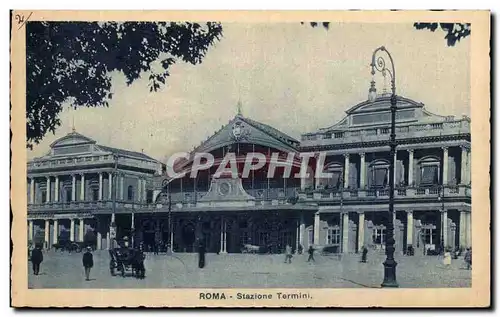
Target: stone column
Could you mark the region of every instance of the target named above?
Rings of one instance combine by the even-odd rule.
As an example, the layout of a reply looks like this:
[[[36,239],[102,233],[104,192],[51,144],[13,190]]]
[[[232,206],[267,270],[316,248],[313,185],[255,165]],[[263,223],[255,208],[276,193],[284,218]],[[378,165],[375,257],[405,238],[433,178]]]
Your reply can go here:
[[[101,230],[98,230],[97,235],[97,246],[96,246],[98,250],[102,250],[102,235],[100,231]]]
[[[85,225],[84,220],[82,217],[79,221],[79,241],[82,242],[84,241],[84,237],[85,231],[84,233],[85,229],[84,231]]]
[[[365,157],[365,153],[360,153],[360,187],[361,189],[365,188],[366,184],[366,168]]]
[[[108,197],[111,201],[113,197],[112,194],[113,186],[112,188],[113,177],[112,172],[108,172],[109,176],[108,191]]]
[[[28,223],[28,239],[29,241],[33,241],[33,220],[29,220]]]
[[[344,161],[345,159],[344,166],[345,171],[344,174],[344,188],[348,188],[349,186],[349,154],[344,154]]]
[[[70,228],[70,241],[74,241],[75,233],[75,226],[74,219],[71,219]]]
[[[35,178],[33,177],[31,178],[30,187],[30,203],[33,204],[35,203],[35,199],[36,195],[35,190]]]
[[[122,200],[124,199],[124,176],[122,173],[120,176],[120,196],[119,194],[120,200]]]
[[[409,186],[413,186],[413,176],[414,158],[414,151],[415,150],[411,149],[409,150],[408,151],[409,155],[408,168],[408,184]]]
[[[299,230],[299,242],[304,248],[305,242],[304,243],[305,238],[305,225],[304,216],[305,215],[301,214]]]
[[[99,187],[98,200],[101,201],[102,201],[103,197],[103,176],[102,172],[99,172]]]
[[[50,202],[51,200],[51,191],[50,184],[51,184],[50,180],[50,176],[47,176],[46,179],[46,202]]]
[[[447,185],[448,183],[448,147],[443,147],[443,164],[442,183],[443,185]]]
[[[221,236],[220,241],[221,239],[220,253],[227,253],[226,246],[226,223],[223,216],[222,218],[221,216]]]
[[[147,198],[146,183],[146,179],[143,179],[143,189],[142,193],[143,193],[142,201],[145,202],[146,202]]]
[[[59,192],[60,186],[59,182],[59,178],[56,174],[55,179],[55,188],[54,201],[57,202],[59,201],[60,194]]]
[[[143,201],[142,200],[142,179],[140,178],[138,178],[137,193],[137,197],[135,197],[133,198],[139,202]]]
[[[467,238],[466,225],[466,212],[464,211],[460,211],[459,230],[459,243],[460,247],[465,247],[467,243],[466,238]]]
[[[466,184],[468,183],[467,178],[467,150],[463,145],[461,148],[461,179],[460,183],[462,184]]]
[[[342,232],[343,230],[342,237],[342,253],[347,253],[349,252],[348,248],[349,244],[348,243],[349,223],[349,214],[347,213],[343,213],[342,215],[343,219]]]
[[[314,228],[313,232],[314,236],[314,245],[319,245],[320,243],[320,214],[321,213],[317,212],[314,217]]]
[[[413,226],[414,228],[413,219],[413,212],[412,210],[408,210],[407,213],[407,246],[409,246],[413,244]]]
[[[365,242],[364,239],[365,231],[364,233],[365,216],[364,212],[359,212],[358,235],[358,251],[361,251],[362,247],[363,247]]]
[[[85,176],[82,172],[80,175],[81,175],[81,180],[80,195],[80,199],[81,201],[85,201]]]
[[[466,212],[466,247],[471,247],[472,228],[471,223],[471,214],[470,212]]]
[[[135,229],[135,214],[133,211],[131,214],[131,235],[130,239],[131,247],[134,247]]]
[[[51,220],[47,219],[45,221],[45,229],[44,233],[45,247],[46,249],[50,249],[50,221]]]
[[[306,178],[302,177],[300,179],[300,185],[301,191],[304,191],[305,189]]]
[[[58,219],[54,219],[53,224],[53,242],[54,244],[58,243],[58,239],[59,229]]]
[[[471,153],[469,149],[467,152],[467,175],[466,180],[467,178],[467,184],[470,184],[471,182]]]
[[[173,223],[171,223],[170,226],[169,230],[170,232],[170,252],[173,253],[174,253],[174,236],[175,228]],[[172,219],[171,220],[172,222]]]
[[[443,231],[442,234],[444,246],[445,247],[445,249],[448,244],[448,222],[447,211],[446,209],[442,211],[441,212],[441,217],[442,225],[441,227]]]
[[[72,195],[71,199],[72,201],[76,201],[76,175],[73,174],[72,177]]]

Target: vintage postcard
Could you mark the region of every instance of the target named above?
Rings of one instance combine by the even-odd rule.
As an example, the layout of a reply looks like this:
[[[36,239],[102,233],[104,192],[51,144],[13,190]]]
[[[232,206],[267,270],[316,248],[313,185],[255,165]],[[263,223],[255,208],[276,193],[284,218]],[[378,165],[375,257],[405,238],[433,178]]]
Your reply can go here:
[[[490,15],[488,11],[203,12],[161,11],[13,11],[11,16],[12,184],[12,305],[16,307],[111,307],[486,307],[490,305],[490,203],[489,199]]]

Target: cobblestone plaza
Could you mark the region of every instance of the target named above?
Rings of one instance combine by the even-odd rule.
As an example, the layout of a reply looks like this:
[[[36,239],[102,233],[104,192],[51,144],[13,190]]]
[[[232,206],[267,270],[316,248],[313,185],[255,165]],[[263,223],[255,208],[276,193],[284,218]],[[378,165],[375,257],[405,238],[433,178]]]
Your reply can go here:
[[[95,265],[91,272],[91,281],[85,281],[80,253],[70,254],[51,251],[45,253],[45,260],[42,264],[39,276],[34,276],[30,266],[28,270],[29,274],[28,282],[29,288],[111,288],[283,288],[379,288],[383,278],[383,261],[386,255],[378,252],[369,254],[367,263],[359,263],[359,256],[353,254],[338,256],[315,256],[316,262],[307,262],[307,255],[295,255],[291,264],[284,264],[284,255],[207,254],[207,266],[200,270],[197,266],[198,255],[190,253],[180,253],[172,255],[158,255],[148,254],[146,260],[146,278],[142,280],[131,277],[111,276],[109,270],[109,254],[105,251],[95,251],[94,256]],[[463,257],[453,261],[450,267],[443,267],[441,256],[397,256],[397,278],[401,288],[418,288],[471,287],[471,271],[464,268]]]

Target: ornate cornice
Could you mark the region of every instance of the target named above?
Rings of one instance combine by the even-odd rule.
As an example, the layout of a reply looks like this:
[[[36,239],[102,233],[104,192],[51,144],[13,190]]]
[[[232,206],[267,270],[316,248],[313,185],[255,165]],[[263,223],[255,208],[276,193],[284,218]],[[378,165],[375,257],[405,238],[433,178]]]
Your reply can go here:
[[[382,140],[380,141],[363,142],[351,143],[337,144],[325,145],[319,145],[300,147],[299,149],[301,152],[310,151],[342,150],[347,149],[351,149],[368,148],[388,146],[389,144],[388,140]],[[435,143],[445,141],[459,141],[464,140],[470,142],[471,135],[469,134],[452,135],[448,136],[436,136],[413,138],[402,139],[396,140],[397,145],[406,145],[413,144],[430,143],[428,142]]]

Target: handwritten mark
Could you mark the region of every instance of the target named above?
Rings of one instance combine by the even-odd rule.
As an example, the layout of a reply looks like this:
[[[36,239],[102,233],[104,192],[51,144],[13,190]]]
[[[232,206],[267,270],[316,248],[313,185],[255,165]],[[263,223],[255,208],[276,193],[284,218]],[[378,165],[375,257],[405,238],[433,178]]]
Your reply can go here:
[[[15,19],[17,22],[19,26],[18,30],[19,30],[27,23],[30,18],[33,12],[31,12],[26,19],[25,19],[24,15],[16,14]]]

